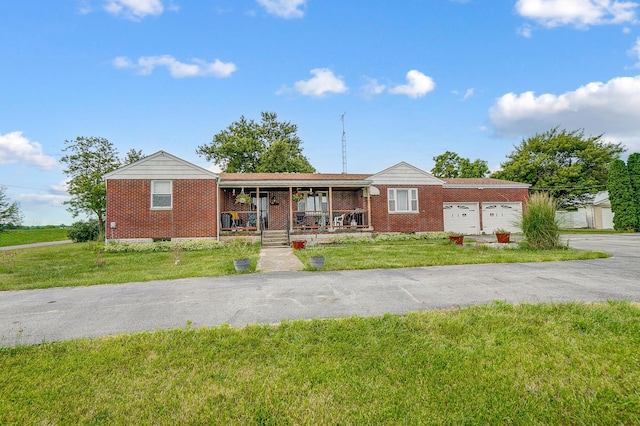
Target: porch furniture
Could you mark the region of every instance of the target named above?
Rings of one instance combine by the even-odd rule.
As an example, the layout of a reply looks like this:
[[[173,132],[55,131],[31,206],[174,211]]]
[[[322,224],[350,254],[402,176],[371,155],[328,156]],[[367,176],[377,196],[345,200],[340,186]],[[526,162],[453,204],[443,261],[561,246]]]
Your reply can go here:
[[[232,223],[231,227],[238,227],[242,226],[242,221],[239,216],[238,212],[230,212]]]
[[[298,212],[294,213],[294,226],[304,226],[305,224],[305,220],[306,214],[303,212]]]
[[[345,216],[345,214],[344,214],[334,217],[333,226],[336,227],[342,227],[344,222]]]
[[[257,218],[257,214],[252,212],[250,213],[248,213],[248,219],[247,217],[248,226],[250,227],[254,227],[256,226]]]

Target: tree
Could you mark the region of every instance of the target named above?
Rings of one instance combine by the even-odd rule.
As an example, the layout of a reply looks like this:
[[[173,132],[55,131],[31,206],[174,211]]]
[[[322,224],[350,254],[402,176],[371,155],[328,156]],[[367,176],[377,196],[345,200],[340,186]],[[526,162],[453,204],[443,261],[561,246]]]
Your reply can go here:
[[[0,185],[0,232],[4,232],[5,226],[10,225],[16,226],[21,224],[23,216],[18,202],[11,202],[6,194],[6,187]]]
[[[195,153],[220,166],[226,172],[293,172],[312,173],[316,171],[302,152],[302,142],[296,134],[297,126],[288,122],[278,122],[276,113],[261,112],[261,122],[257,123],[253,120],[247,120],[244,116],[213,137],[211,144],[199,146]]]
[[[472,162],[467,158],[460,157],[457,153],[446,151],[446,152],[433,158],[435,164],[431,171],[433,175],[439,178],[481,178],[487,176],[489,173],[489,169],[486,161],[478,159]]]
[[[104,232],[104,226],[106,207],[106,186],[103,178],[105,174],[131,162],[143,158],[142,151],[131,150],[124,159],[119,159],[117,149],[106,138],[92,137],[78,137],[74,140],[65,140],[66,147],[62,151],[68,153],[59,160],[67,166],[63,172],[70,178],[67,182],[67,189],[72,198],[64,203],[69,206],[67,210],[75,217],[81,213],[94,214],[98,221],[102,232]]]
[[[592,202],[594,195],[606,186],[609,166],[625,150],[621,145],[602,142],[602,135],[585,137],[583,130],[566,131],[554,128],[549,131],[535,135],[521,142],[502,164],[502,170],[494,173],[492,177],[532,184],[532,191],[546,191],[557,201],[559,208],[577,207]]]
[[[627,167],[623,160],[617,159],[611,164],[608,177],[607,188],[612,210],[614,214],[613,220],[614,224],[614,229],[623,231],[636,230],[638,226],[638,219],[632,186]]]
[[[640,158],[640,153],[633,153],[628,157],[627,166],[628,171],[634,196],[634,200],[636,209],[636,213],[640,216]],[[640,231],[640,218],[639,216],[638,221],[638,226],[637,230]]]

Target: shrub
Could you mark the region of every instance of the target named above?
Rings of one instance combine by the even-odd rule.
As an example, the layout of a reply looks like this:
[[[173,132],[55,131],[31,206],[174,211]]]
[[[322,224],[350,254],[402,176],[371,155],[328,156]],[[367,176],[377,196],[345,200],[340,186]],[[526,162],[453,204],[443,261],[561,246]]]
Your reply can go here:
[[[623,160],[617,159],[611,164],[608,175],[607,188],[612,210],[614,214],[613,221],[614,225],[614,229],[622,231],[633,231],[637,228],[638,222],[634,193],[628,169]]]
[[[183,241],[168,241],[149,243],[141,243],[109,242],[103,250],[108,253],[116,253],[137,252],[141,253],[150,252],[158,252],[181,251],[179,250],[190,251],[215,250],[224,247],[224,244],[216,240],[185,240]]]
[[[560,228],[556,214],[557,205],[555,200],[548,193],[536,193],[530,197],[522,214],[519,225],[525,235],[526,243],[530,248],[543,250],[559,248],[561,246],[559,230]]]
[[[69,238],[75,242],[97,241],[100,234],[100,229],[99,222],[94,219],[87,221],[82,221],[76,222],[68,229],[67,234]]]

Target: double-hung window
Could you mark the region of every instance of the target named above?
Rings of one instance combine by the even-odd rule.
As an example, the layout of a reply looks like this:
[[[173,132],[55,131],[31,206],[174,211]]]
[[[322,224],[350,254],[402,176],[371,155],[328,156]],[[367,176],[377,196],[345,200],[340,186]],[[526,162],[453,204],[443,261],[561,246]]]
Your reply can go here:
[[[172,209],[172,180],[151,180],[151,209]]]
[[[388,209],[390,213],[418,213],[418,192],[416,188],[390,188],[388,191]]]

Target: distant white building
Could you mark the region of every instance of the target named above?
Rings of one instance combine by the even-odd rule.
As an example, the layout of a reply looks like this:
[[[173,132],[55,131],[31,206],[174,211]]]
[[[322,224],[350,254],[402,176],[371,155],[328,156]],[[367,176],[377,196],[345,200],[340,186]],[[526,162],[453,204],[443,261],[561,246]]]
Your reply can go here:
[[[613,229],[613,213],[611,209],[608,192],[603,191],[596,194],[592,204],[586,206],[572,211],[558,211],[557,216],[561,223],[562,228],[576,229],[580,228],[599,229]]]

